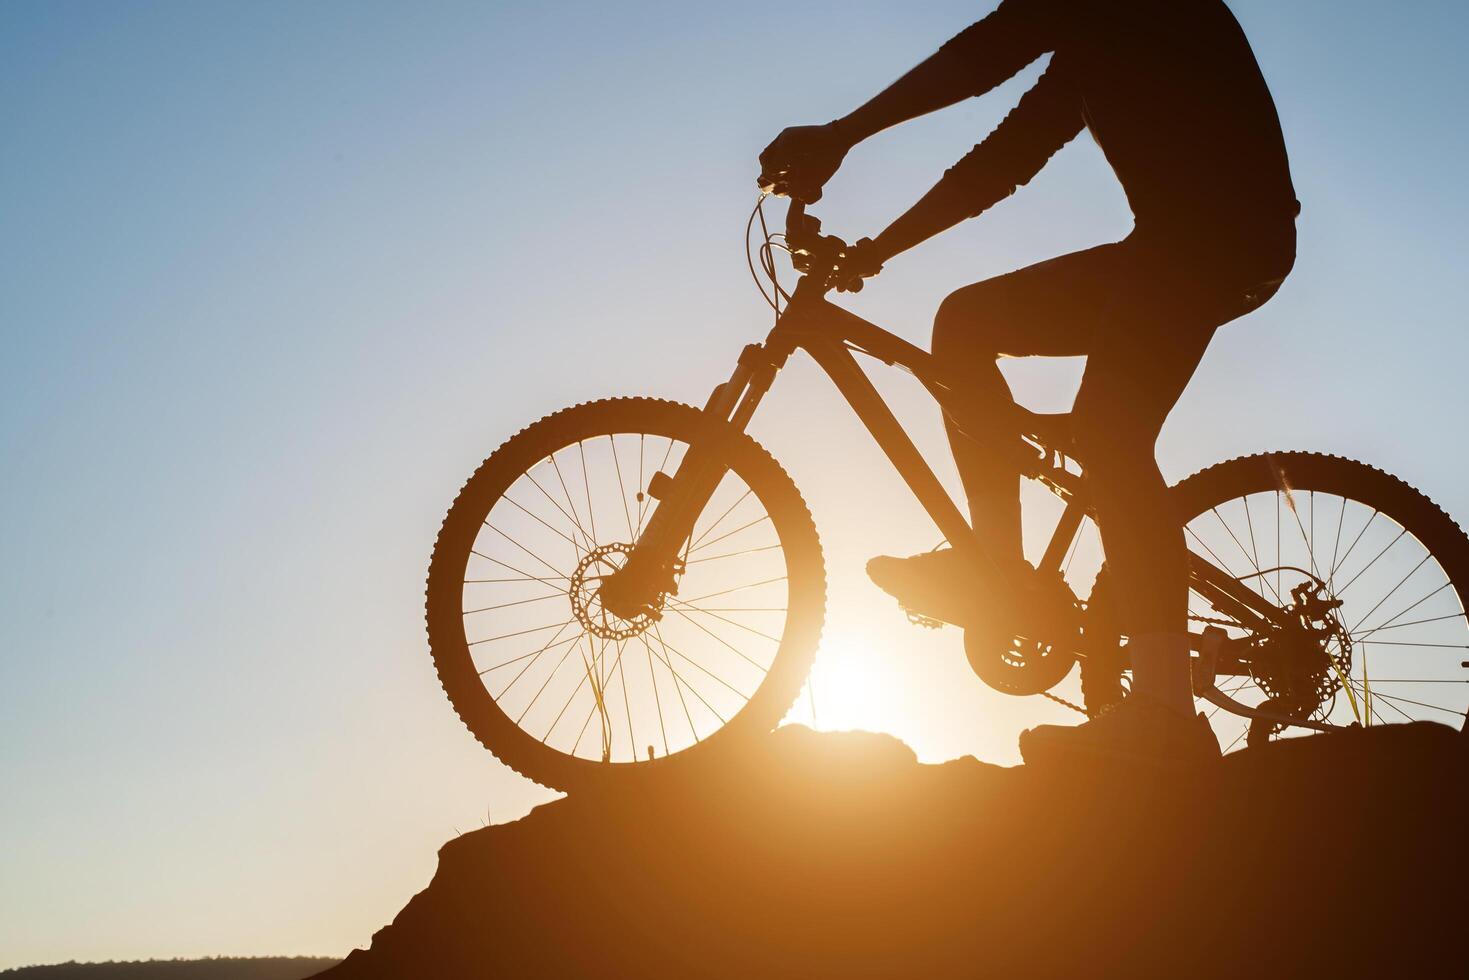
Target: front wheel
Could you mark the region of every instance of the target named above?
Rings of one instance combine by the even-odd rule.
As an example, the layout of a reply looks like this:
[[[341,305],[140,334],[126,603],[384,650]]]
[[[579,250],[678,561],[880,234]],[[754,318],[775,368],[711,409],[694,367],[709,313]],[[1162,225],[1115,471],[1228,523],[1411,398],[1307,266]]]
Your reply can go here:
[[[1469,713],[1469,630],[1464,601],[1469,594],[1469,537],[1429,498],[1404,482],[1364,463],[1329,455],[1289,452],[1242,457],[1206,468],[1171,490],[1190,550],[1232,576],[1272,604],[1292,610],[1299,628],[1259,636],[1191,591],[1189,610],[1195,632],[1207,623],[1253,645],[1249,661],[1217,680],[1220,690],[1247,705],[1342,726],[1435,721],[1463,730]],[[1248,721],[1201,702],[1225,749],[1304,731]],[[1083,685],[1089,712],[1121,698],[1125,676],[1120,663],[1098,655],[1083,664]]]
[[[815,655],[825,600],[824,568],[817,534],[807,507],[787,473],[748,435],[687,405],[650,399],[614,399],[583,404],[537,421],[497,449],[466,483],[444,521],[430,564],[426,604],[431,653],[444,690],[459,716],[482,744],[510,767],[546,786],[566,790],[707,755],[774,728],[794,702]],[[625,620],[600,606],[600,582],[623,565],[659,503],[647,492],[655,473],[672,475],[695,440],[724,473],[682,548],[675,590],[661,597],[653,611]]]

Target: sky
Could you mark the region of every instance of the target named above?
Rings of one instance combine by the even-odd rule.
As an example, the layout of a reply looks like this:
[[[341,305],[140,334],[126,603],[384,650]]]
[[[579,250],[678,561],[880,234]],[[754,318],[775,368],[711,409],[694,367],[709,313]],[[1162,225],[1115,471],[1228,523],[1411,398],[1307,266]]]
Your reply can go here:
[[[432,874],[437,847],[459,832],[517,817],[554,796],[503,767],[465,732],[439,690],[421,626],[424,571],[442,513],[477,462],[524,424],[568,404],[622,393],[700,402],[769,323],[741,254],[758,150],[783,127],[846,113],[994,4],[796,1],[778,8],[706,3],[120,3],[10,0],[0,8],[0,440],[0,964],[156,956],[341,953],[368,940]],[[1220,333],[1159,444],[1164,473],[1175,480],[1219,459],[1269,448],[1307,448],[1365,458],[1417,485],[1462,521],[1469,511],[1459,420],[1469,416],[1466,249],[1464,5],[1453,0],[1232,0],[1278,100],[1303,209],[1297,270],[1274,302]],[[893,732],[933,762],[966,754],[1013,763],[1017,731],[1065,711],[988,692],[963,663],[958,632],[914,633],[860,573],[868,555],[927,550],[939,537],[812,363],[794,360],[750,427],[800,484],[820,527],[832,584],[827,629],[808,698],[789,720]],[[1013,200],[891,264],[846,306],[921,344],[940,299],[956,286],[1127,234],[1131,217],[1099,150],[1083,137]],[[815,213],[845,238],[875,234],[996,123],[1038,72],[1035,66],[993,94],[883,135],[853,153]],[[1069,407],[1080,361],[1007,365],[1020,400],[1045,411]],[[937,418],[910,386],[882,381],[926,450],[942,450]]]

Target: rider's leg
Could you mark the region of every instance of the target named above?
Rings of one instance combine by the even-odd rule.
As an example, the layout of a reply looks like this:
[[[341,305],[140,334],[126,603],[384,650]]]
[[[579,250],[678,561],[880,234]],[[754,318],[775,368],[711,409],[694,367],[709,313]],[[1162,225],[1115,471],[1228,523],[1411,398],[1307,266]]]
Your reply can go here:
[[[1192,376],[1217,323],[1229,318],[1200,296],[1189,280],[1172,275],[1127,243],[1072,254],[958,290],[945,301],[935,321],[933,349],[942,364],[950,364],[987,426],[968,433],[948,419],[950,438],[976,527],[1000,554],[1021,555],[1021,531],[1018,482],[1009,453],[1020,434],[1002,424],[1011,394],[996,364],[996,357],[1088,355],[1088,365],[1073,414],[1075,437],[1097,513],[1123,631],[1129,636],[1135,691],[1173,710],[1192,713],[1192,699],[1187,630],[1187,554],[1182,530],[1172,518],[1166,484],[1154,459],[1154,446],[1164,421]]]
[[[959,289],[945,300],[936,316],[932,350],[946,380],[964,399],[966,427],[949,418],[946,423],[974,525],[1001,576],[995,581],[975,582],[952,550],[900,559],[883,556],[868,562],[868,576],[912,612],[968,626],[992,613],[993,604],[978,600],[993,592],[1002,592],[1001,601],[1026,603],[1033,597],[1043,608],[1050,592],[1011,591],[1029,580],[1023,555],[1017,453],[1021,436],[1012,420],[1013,399],[996,363],[999,356],[1069,356],[1088,352],[1123,246],[1108,245],[1056,259]]]
[[[1176,316],[1119,328],[1116,343],[1100,342],[1090,357],[1073,414],[1073,431],[1100,529],[1120,625],[1128,636],[1133,672],[1132,692],[1185,715],[1193,712],[1187,621],[1187,551],[1183,530],[1174,515],[1166,483],[1155,461],[1154,447],[1163,422],[1188,383],[1212,335],[1214,323],[1184,316]]]
[[[1021,433],[1006,422],[1014,399],[997,363],[1002,357],[1081,355],[1090,348],[1095,305],[1089,308],[1083,295],[1099,276],[1090,269],[1108,264],[1116,246],[1101,246],[964,287],[951,294],[940,307],[934,321],[932,351],[940,363],[947,366],[981,424],[964,431],[954,418],[945,417],[946,429],[968,502],[973,525],[997,557],[1023,557],[1018,475],[1013,460]]]
[[[945,428],[968,503],[972,523],[977,533],[997,557],[1023,557],[1021,516],[1018,473],[1006,463],[1004,448],[1019,441],[1020,433],[1002,424],[1006,406],[1013,403],[1011,392],[997,365],[999,353],[983,354],[966,364],[967,395],[977,415],[989,420],[989,427],[978,432],[966,433],[953,418],[945,417]],[[950,307],[946,302],[936,319],[933,350],[938,357],[947,357],[953,345],[944,339],[952,335],[958,314],[946,312]]]

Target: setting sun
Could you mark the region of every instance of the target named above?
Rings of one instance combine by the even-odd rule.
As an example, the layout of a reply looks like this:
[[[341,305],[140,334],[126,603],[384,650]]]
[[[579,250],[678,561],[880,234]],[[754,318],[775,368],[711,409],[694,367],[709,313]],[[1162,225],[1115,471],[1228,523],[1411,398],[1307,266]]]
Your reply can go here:
[[[0,546],[0,980],[289,980],[372,977],[1132,975],[1292,976],[1453,973],[1461,909],[1429,886],[1469,873],[1463,752],[1469,709],[1469,467],[1456,421],[1469,418],[1464,1],[983,0],[733,3],[336,0],[6,0],[0,4],[0,324],[0,448],[6,461]]]

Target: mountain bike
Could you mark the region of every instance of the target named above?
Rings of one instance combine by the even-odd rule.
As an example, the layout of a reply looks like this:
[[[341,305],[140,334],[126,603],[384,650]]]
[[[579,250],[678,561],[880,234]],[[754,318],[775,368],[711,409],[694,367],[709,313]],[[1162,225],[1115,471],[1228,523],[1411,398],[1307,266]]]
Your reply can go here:
[[[775,324],[763,342],[745,347],[728,379],[715,387],[702,408],[649,398],[618,398],[581,404],[536,421],[497,448],[470,477],[449,509],[433,551],[425,596],[432,657],[447,697],[469,730],[505,764],[545,786],[568,790],[713,760],[777,726],[791,707],[813,662],[824,617],[825,570],[814,519],[790,476],[745,430],[789,357],[802,350],[823,368],[948,542],[980,574],[994,569],[985,547],[855,357],[909,371],[962,431],[985,425],[963,385],[927,352],[828,301],[832,290],[859,288],[840,269],[846,244],[792,203],[783,234],[770,234],[759,203],[745,229],[748,263],[775,310]],[[1439,507],[1405,482],[1358,461],[1308,452],[1271,452],[1217,463],[1177,484],[1170,493],[1189,544],[1194,690],[1229,750],[1303,732],[1429,719],[1464,728],[1469,701],[1469,630],[1463,599],[1469,584],[1469,539]],[[1104,562],[1088,590],[1067,578],[1080,542],[1096,538],[1083,461],[1075,458],[1063,416],[1037,415],[1015,405],[1016,471],[1058,496],[1063,506],[1035,573],[1063,583],[1067,615],[965,630],[965,656],[983,682],[1009,695],[1045,695],[1093,715],[1125,698],[1130,676],[1127,649],[1112,614]],[[787,251],[800,278],[789,292],[781,285],[775,258]],[[1054,692],[1076,671],[1081,705]],[[764,240],[752,254],[749,236],[757,218]]]

